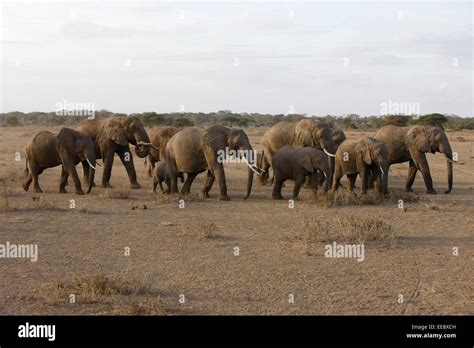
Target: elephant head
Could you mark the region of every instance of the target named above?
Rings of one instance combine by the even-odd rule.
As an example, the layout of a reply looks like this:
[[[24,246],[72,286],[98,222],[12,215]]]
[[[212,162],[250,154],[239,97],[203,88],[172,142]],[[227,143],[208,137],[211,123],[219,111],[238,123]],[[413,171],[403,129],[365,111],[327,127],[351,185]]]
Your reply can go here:
[[[375,168],[376,172],[380,171],[380,175],[382,176],[382,186],[381,188],[384,193],[388,193],[388,181],[389,159],[388,151],[384,143],[371,137],[367,137],[357,144],[355,148],[355,153],[359,155],[361,160],[368,166]]]
[[[142,124],[139,119],[135,117],[119,116],[114,116],[105,120],[99,133],[99,137],[102,138],[110,139],[118,145],[126,146],[130,143],[135,146],[135,152],[138,157],[143,158],[147,156],[150,150],[150,147],[156,148],[151,142]]]
[[[334,172],[335,164],[335,156],[336,148],[333,141],[331,128],[322,120],[308,119],[302,119],[295,125],[295,140],[293,145],[296,147],[313,146],[323,151],[328,157],[328,161],[331,169],[331,173],[329,181],[329,185],[332,186],[332,173]]]
[[[96,161],[96,157],[94,148],[94,144],[91,138],[85,134],[79,132],[68,128],[62,128],[57,136],[58,142],[58,146],[63,149],[64,149],[66,154],[72,157],[73,162],[86,160],[91,168],[89,173],[87,194],[88,192],[89,194],[93,186],[96,167],[98,164]]]
[[[335,146],[335,150],[337,151],[337,149],[342,142],[347,139],[346,138],[345,133],[340,129],[334,129],[332,132],[332,139]]]
[[[444,193],[451,193],[453,182],[453,169],[452,165],[454,161],[451,147],[445,132],[441,129],[437,127],[418,126],[420,125],[411,127],[407,134],[407,145],[411,148],[424,153],[430,152],[433,153],[439,152],[445,155],[447,162],[448,188]]]
[[[435,127],[428,127],[427,130],[432,153],[438,152],[444,154],[445,158],[446,156],[447,164],[448,188],[445,192],[446,194],[451,192],[453,183],[453,161],[454,163],[452,150],[448,139],[446,134],[441,128]]]
[[[316,149],[310,148],[303,148],[297,152],[296,158],[296,162],[300,165],[307,171],[313,173],[320,171],[324,176],[323,192],[326,193],[328,189],[329,181],[331,173],[331,169],[325,155],[320,151]]]

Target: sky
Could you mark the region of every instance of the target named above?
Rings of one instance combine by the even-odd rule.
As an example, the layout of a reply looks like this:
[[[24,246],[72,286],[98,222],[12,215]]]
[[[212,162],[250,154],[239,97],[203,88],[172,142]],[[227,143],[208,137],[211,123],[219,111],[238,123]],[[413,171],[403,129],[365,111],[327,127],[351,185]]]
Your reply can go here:
[[[0,112],[19,111],[53,111],[58,103],[88,103],[96,108],[126,113],[151,111],[162,112],[208,112],[225,110],[279,114],[304,113],[311,115],[340,115],[344,114],[379,115],[387,104],[416,103],[421,114],[436,112],[464,116],[473,116],[473,11],[471,2],[448,1],[440,2],[356,2],[295,1],[290,3],[266,1],[219,2],[145,1],[2,1],[0,29],[1,69]]]

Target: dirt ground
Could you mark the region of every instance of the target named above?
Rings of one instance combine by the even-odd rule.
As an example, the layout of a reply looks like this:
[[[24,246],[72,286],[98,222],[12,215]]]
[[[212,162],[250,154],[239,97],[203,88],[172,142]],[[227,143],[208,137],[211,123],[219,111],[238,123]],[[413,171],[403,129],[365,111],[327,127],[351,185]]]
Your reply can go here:
[[[205,174],[198,175],[192,189],[193,195],[185,198],[185,208],[180,209],[177,198],[151,193],[152,180],[146,177],[142,159],[134,158],[142,189],[128,191],[128,177],[118,158],[115,159],[111,182],[117,189],[114,196],[97,186],[89,195],[76,196],[71,185],[67,194],[57,194],[60,167],[47,170],[39,177],[44,194],[23,191],[24,147],[40,129],[27,127],[0,128],[0,178],[5,178],[0,216],[0,243],[38,244],[38,262],[17,258],[0,258],[0,314],[160,314],[173,315],[206,314],[307,315],[474,314],[473,262],[474,258],[474,132],[448,132],[451,145],[465,165],[454,165],[454,188],[451,194],[442,193],[447,186],[446,163],[441,154],[427,155],[438,195],[425,195],[424,184],[419,172],[415,182],[416,200],[405,203],[405,209],[399,209],[395,200],[385,200],[382,204],[327,206],[314,203],[307,188],[291,210],[287,201],[271,200],[271,186],[255,185],[250,198],[245,202],[246,167],[241,164],[226,164],[230,202],[219,202],[216,184],[209,199],[203,200],[197,196],[203,186]],[[370,241],[365,244],[365,260],[360,262],[353,258],[325,258],[325,244],[308,239],[305,221],[320,221],[337,226],[340,216],[353,216],[357,219],[371,218],[391,226],[397,242],[386,245]],[[396,192],[402,191],[408,168],[406,163],[391,167],[389,186]],[[259,148],[263,128],[247,129],[254,148]],[[282,195],[289,200],[293,183],[287,182]],[[95,182],[100,183],[102,170],[99,166]],[[360,137],[363,133],[348,132],[350,138]],[[15,161],[15,152],[20,152],[22,161]],[[75,199],[76,208],[70,209],[70,199]]]

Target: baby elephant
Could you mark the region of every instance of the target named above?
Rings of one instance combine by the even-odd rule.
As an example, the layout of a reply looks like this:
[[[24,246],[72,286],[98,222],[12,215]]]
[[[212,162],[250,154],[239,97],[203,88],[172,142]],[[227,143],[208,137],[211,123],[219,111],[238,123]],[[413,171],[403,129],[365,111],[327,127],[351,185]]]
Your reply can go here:
[[[323,184],[323,192],[326,193],[328,189],[328,184],[331,173],[327,156],[322,151],[312,147],[305,147],[296,149],[291,146],[287,145],[279,149],[274,155],[272,165],[275,180],[272,199],[284,199],[281,195],[281,188],[284,181],[288,179],[295,181],[293,193],[293,199],[297,199],[301,186],[305,183],[305,179],[307,175],[316,175],[316,172],[321,171],[326,179]],[[317,192],[318,180],[311,180],[313,192]]]
[[[25,170],[26,178],[22,185],[26,192],[33,181],[34,192],[42,192],[38,181],[38,177],[45,169],[55,167],[62,164],[62,170],[59,191],[61,193],[65,193],[65,187],[67,183],[68,176],[71,175],[75,184],[76,194],[84,194],[75,166],[78,163],[83,160],[88,162],[92,168],[89,180],[87,194],[91,191],[95,172],[96,158],[92,139],[86,135],[77,131],[67,128],[62,128],[58,134],[56,135],[48,131],[43,131],[37,134],[32,141],[26,146],[26,168]]]
[[[388,193],[388,175],[389,161],[387,148],[384,143],[371,137],[366,137],[361,140],[355,141],[345,140],[339,147],[336,153],[336,159],[334,179],[332,190],[335,192],[343,175],[347,175],[349,182],[349,189],[352,193],[358,173],[360,175],[362,183],[362,193],[365,194],[368,188],[369,176],[377,180],[377,188],[378,192]]]
[[[168,166],[166,162],[164,161],[160,161],[158,162],[157,162],[153,170],[153,192],[156,192],[156,188],[158,184],[159,185],[162,192],[165,193],[170,193],[170,179]],[[179,174],[178,172],[178,178],[180,178],[182,184],[184,181],[184,174],[180,172]],[[162,183],[165,182],[167,187],[166,191],[165,188],[164,190]]]

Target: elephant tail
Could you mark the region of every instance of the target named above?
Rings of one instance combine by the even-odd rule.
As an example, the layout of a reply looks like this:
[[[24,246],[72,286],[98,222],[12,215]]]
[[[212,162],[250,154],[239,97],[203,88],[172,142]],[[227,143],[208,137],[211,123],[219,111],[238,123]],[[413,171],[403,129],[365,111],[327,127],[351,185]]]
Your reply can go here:
[[[25,176],[28,176],[29,174],[28,163],[28,159],[26,155],[25,158],[25,168],[24,172]]]

